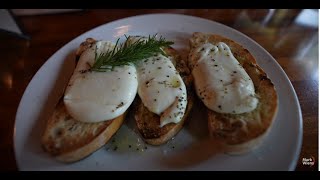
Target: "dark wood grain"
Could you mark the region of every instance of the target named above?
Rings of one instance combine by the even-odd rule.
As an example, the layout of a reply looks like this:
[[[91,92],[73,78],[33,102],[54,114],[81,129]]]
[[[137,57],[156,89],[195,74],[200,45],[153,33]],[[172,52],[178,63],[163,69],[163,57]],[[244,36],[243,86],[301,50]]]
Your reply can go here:
[[[319,76],[318,62],[319,56],[318,47],[318,24],[312,27],[297,23],[297,17],[305,10],[276,10],[268,21],[266,18],[270,11],[266,9],[254,10],[239,10],[191,9],[150,9],[140,9],[136,10],[132,9],[121,10],[117,9],[108,9],[104,10],[87,10],[79,12],[59,14],[32,16],[21,16],[16,18],[25,30],[27,34],[31,36],[31,40],[24,40],[16,37],[1,33],[0,54],[2,58],[0,62],[0,95],[1,100],[0,109],[1,118],[0,133],[0,170],[17,170],[13,148],[13,137],[15,117],[18,105],[25,89],[30,81],[37,71],[52,54],[75,37],[99,25],[123,18],[131,16],[153,13],[174,13],[192,15],[208,19],[222,23],[235,29],[245,34],[256,41],[270,53],[278,62],[287,74],[295,89],[301,106],[303,121],[303,144],[296,170],[303,171],[318,170],[318,98]],[[309,158],[312,156],[317,160],[315,165],[311,167],[302,165],[302,158]],[[311,16],[308,18],[317,18]]]

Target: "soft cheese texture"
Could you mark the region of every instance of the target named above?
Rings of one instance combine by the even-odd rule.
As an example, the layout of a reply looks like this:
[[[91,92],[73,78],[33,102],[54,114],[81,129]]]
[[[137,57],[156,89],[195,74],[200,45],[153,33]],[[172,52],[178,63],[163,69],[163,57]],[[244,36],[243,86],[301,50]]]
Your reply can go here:
[[[138,89],[138,93],[143,103],[148,109],[150,111],[159,115],[161,115],[160,120],[160,127],[172,122],[177,123],[181,120],[184,115],[187,103],[187,99],[186,88],[184,83],[181,77],[170,60],[166,57],[162,55],[158,55],[149,58],[141,62],[137,67],[139,85]]]
[[[138,87],[138,93],[145,107],[150,111],[156,114],[160,115],[160,127],[170,123],[179,123],[184,116],[187,104],[187,96],[186,87],[181,77],[177,71],[174,65],[170,59],[163,55],[159,54],[146,59],[145,59],[137,64],[137,70],[139,86]],[[128,42],[131,43],[136,41],[141,38],[146,41],[146,38],[135,36],[137,37],[130,37]]]
[[[194,49],[191,53],[191,63],[193,67],[192,73],[195,78],[195,86],[197,94],[208,108],[219,113],[225,113],[238,114],[252,111],[257,107],[258,101],[255,95],[255,90],[253,82],[249,76],[233,55],[229,47],[224,42],[220,42],[215,45],[208,43],[202,45]]]
[[[114,46],[110,41],[98,41],[95,46],[87,50],[82,54],[66,89],[64,97],[64,102],[67,109],[71,116],[75,119],[84,122],[94,123],[112,119],[117,117],[126,111],[133,101],[137,92],[138,82],[136,68],[133,66],[127,66],[115,67],[113,71],[99,72],[89,71],[90,67],[93,65],[95,57],[95,49],[98,54],[105,52]]]

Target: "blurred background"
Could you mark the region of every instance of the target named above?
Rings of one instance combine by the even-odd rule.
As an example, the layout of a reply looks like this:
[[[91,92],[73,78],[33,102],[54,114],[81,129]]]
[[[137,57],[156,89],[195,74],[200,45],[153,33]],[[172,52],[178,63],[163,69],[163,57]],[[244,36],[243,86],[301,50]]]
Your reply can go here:
[[[2,101],[0,105],[0,112],[3,122],[0,126],[0,149],[2,153],[0,162],[8,162],[0,164],[0,169],[11,170],[17,170],[14,158],[12,137],[16,111],[20,100],[26,87],[37,71],[51,55],[64,45],[74,38],[91,29],[100,25],[119,19],[131,16],[154,13],[173,13],[191,15],[219,22],[235,29],[245,34],[257,42],[263,47],[275,58],[285,71],[292,83],[298,96],[303,115],[304,134],[303,139],[303,146],[296,170],[318,170],[318,161],[312,167],[302,165],[301,159],[312,157],[318,160],[318,98],[319,76],[319,11],[312,9],[261,9],[257,10],[251,9],[166,9],[101,9],[97,10],[79,9],[0,9],[0,55],[2,59],[0,63],[0,97]]]

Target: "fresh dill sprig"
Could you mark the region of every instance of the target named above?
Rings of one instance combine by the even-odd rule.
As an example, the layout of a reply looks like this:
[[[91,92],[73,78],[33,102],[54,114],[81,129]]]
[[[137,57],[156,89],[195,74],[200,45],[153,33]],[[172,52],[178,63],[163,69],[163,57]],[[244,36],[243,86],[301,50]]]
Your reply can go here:
[[[91,68],[92,71],[97,71],[104,72],[108,70],[113,70],[114,67],[119,66],[134,64],[141,60],[152,56],[158,53],[165,55],[162,48],[167,47],[174,43],[170,41],[167,41],[161,36],[158,41],[155,34],[151,37],[149,34],[148,40],[144,40],[141,38],[132,43],[127,42],[119,44],[119,39],[117,40],[115,45],[113,49],[106,52],[98,55],[96,51],[95,56],[95,62]],[[125,36],[127,41],[130,37]]]

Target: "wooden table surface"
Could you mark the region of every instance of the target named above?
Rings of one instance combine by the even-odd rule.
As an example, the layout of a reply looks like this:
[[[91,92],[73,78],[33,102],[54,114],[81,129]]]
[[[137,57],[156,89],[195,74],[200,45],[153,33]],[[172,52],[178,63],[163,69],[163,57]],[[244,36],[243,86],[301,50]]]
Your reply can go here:
[[[0,62],[0,95],[1,99],[0,108],[1,119],[0,132],[0,170],[17,170],[14,154],[13,145],[13,130],[17,108],[24,91],[34,75],[50,56],[60,48],[74,38],[83,33],[99,25],[130,16],[152,13],[174,13],[192,15],[216,21],[231,27],[245,34],[257,42],[263,47],[276,59],[288,76],[292,83],[296,91],[301,107],[303,119],[303,144],[299,160],[297,164],[296,170],[318,170],[318,76],[319,72],[318,65],[318,16],[317,11],[307,10],[244,10],[246,9],[228,10],[198,9],[195,10],[189,9],[168,10],[160,9],[119,10],[114,9],[110,10],[88,10],[70,13],[32,16],[18,16],[17,20],[25,31],[31,37],[30,41],[21,39],[1,33],[0,54],[2,58]],[[313,167],[301,165],[302,158],[309,158],[313,157],[317,160]]]

